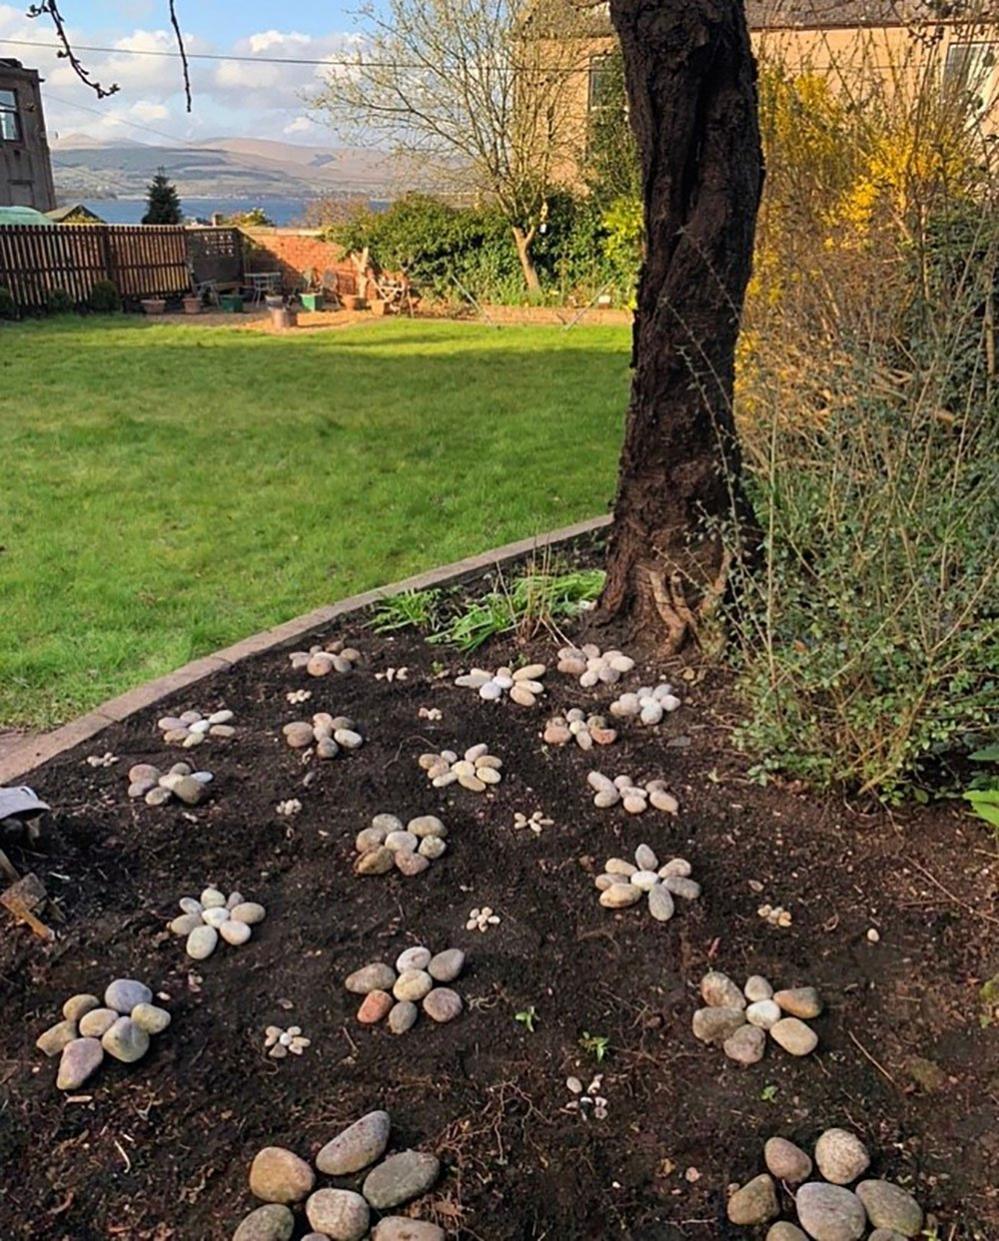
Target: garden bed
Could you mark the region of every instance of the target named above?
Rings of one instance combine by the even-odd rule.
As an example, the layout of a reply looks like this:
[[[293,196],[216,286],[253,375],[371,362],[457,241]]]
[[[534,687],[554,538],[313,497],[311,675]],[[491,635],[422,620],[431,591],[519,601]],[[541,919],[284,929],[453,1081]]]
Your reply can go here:
[[[253,1205],[246,1171],[261,1146],[285,1146],[309,1159],[343,1127],[376,1107],[391,1112],[396,1143],[439,1155],[444,1173],[414,1212],[458,1237],[486,1241],[725,1238],[755,1235],[726,1221],[726,1189],[755,1175],[762,1141],[776,1133],[808,1145],[830,1125],[855,1130],[874,1152],[874,1172],[909,1185],[947,1239],[995,1237],[999,1216],[993,1178],[999,1150],[993,1111],[999,1080],[994,1031],[983,1027],[979,988],[996,969],[995,853],[979,826],[953,804],[888,815],[748,779],[748,763],[729,743],[737,705],[721,672],[640,664],[617,685],[587,689],[555,668],[559,640],[495,638],[470,657],[407,633],[379,635],[362,613],[316,631],[312,643],[344,638],[364,659],[357,671],[313,677],[288,659],[310,639],[252,657],[146,710],[31,773],[30,784],[54,807],[44,857],[11,847],[12,861],[38,873],[57,902],[59,940],[52,948],[5,923],[0,949],[3,1044],[0,1062],[0,1236],[13,1239],[161,1241],[228,1238]],[[698,982],[709,969],[819,987],[825,1001],[816,1053],[797,1059],[774,1050],[746,1069],[692,1037]],[[55,1089],[55,1066],[33,1046],[69,994],[95,991],[117,976],[147,980],[173,1018],[138,1065],[109,1063],[69,1099]],[[359,1024],[346,975],[416,944],[464,949],[463,1014],[444,1025],[422,1018],[403,1036]],[[703,894],[661,924],[639,907],[603,909],[593,882],[608,855],[631,856],[644,841],[662,858],[689,857]],[[622,689],[666,679],[679,686],[684,705],[655,727],[619,721],[617,742],[592,751],[541,744],[547,718],[575,707],[606,708]],[[262,903],[268,912],[248,943],[196,962],[167,928],[180,899],[211,884]],[[355,836],[378,813],[439,816],[448,827],[447,851],[420,874],[355,874]],[[191,755],[215,776],[206,802],[152,806],[127,796],[129,767],[146,762],[163,769]],[[589,770],[663,779],[680,801],[679,815],[594,807]],[[429,781],[418,756],[481,742],[503,761],[503,780],[479,792]],[[320,711],[351,717],[365,737],[362,747],[311,763],[286,743],[281,726]],[[473,665],[492,670],[508,661],[547,663],[544,694],[533,708],[452,684]],[[234,732],[186,751],[165,744],[157,720],[189,708],[232,710]],[[565,1079],[601,1077],[607,1117],[582,1119]],[[264,1029],[295,1024],[311,1042],[302,1054],[275,1061],[265,1051]],[[764,902],[790,911],[791,926],[772,925],[757,912]],[[465,925],[485,905],[501,919],[480,932]],[[538,810],[553,821],[538,833],[513,822]],[[85,759],[109,752],[117,761],[93,768]],[[312,692],[301,705],[285,700],[291,690]],[[276,812],[290,798],[301,802],[298,814]]]

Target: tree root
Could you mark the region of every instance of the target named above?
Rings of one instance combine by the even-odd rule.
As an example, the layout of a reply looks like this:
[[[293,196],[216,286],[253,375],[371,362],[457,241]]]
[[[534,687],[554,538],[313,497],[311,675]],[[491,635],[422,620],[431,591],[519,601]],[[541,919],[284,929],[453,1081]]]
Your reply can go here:
[[[666,654],[677,654],[689,638],[699,643],[702,624],[715,613],[725,593],[732,562],[732,552],[726,548],[723,552],[721,564],[714,580],[706,586],[699,603],[693,608],[687,601],[682,574],[675,570],[667,577],[665,572],[648,569],[647,574],[652,602],[666,630],[665,648]]]

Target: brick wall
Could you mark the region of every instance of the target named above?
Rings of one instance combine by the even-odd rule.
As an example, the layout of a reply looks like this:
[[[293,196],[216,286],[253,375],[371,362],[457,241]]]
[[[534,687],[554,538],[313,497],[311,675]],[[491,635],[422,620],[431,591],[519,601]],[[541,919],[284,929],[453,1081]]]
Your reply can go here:
[[[284,287],[289,290],[300,288],[305,271],[311,268],[321,277],[328,269],[337,272],[339,290],[343,295],[355,292],[355,270],[341,247],[325,240],[314,230],[262,228],[243,231],[248,244],[244,261],[247,270],[282,270]]]

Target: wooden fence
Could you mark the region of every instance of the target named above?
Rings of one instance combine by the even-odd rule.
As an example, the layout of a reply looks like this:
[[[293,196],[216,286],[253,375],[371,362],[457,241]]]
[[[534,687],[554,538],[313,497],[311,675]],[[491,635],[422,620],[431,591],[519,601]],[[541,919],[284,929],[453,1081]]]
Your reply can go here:
[[[197,279],[241,278],[241,253],[237,229],[189,230],[179,226],[130,226],[88,225],[58,226],[18,225],[0,227],[0,286],[9,289],[20,310],[29,312],[45,309],[49,292],[63,289],[77,306],[85,306],[95,282],[112,281],[126,302],[154,296],[165,297],[183,294],[191,289],[192,269]]]

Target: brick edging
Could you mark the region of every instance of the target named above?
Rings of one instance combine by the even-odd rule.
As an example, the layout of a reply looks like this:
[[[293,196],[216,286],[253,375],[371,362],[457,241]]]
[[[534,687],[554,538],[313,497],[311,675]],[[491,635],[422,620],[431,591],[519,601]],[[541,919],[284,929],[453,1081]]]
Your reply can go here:
[[[532,538],[523,539],[330,604],[326,605],[191,662],[174,671],[106,701],[92,711],[51,732],[34,737],[12,748],[0,762],[0,785],[15,783],[44,763],[171,694],[254,655],[284,643],[323,624],[397,594],[457,582],[493,566],[606,527],[612,518],[602,515]]]

